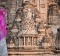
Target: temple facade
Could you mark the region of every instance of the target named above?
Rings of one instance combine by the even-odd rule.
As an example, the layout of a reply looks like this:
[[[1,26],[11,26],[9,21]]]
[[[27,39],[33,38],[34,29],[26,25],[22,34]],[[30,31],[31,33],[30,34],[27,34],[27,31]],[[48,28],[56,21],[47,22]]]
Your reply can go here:
[[[48,54],[48,53],[50,54],[55,53],[53,52],[60,49],[60,37],[59,39],[60,34],[59,36],[60,30],[60,7],[59,0],[1,0],[0,3],[1,4],[5,5],[5,6],[7,10],[7,17],[6,22],[7,20],[7,25],[8,33],[6,37],[7,37],[7,41],[8,51],[9,56],[40,56],[42,54],[44,56],[43,54]]]

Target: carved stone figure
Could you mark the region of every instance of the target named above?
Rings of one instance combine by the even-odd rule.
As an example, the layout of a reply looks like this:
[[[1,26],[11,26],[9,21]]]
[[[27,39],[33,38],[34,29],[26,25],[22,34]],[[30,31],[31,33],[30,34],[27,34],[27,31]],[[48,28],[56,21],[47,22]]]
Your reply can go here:
[[[36,26],[36,21],[35,23],[36,19],[36,15],[37,16],[36,12],[37,12],[35,7],[33,6],[34,5],[28,2],[28,4],[24,3],[23,9],[22,13],[23,11],[23,18],[20,19],[22,20],[21,25],[22,31],[20,31],[20,35],[23,34],[37,34],[37,30],[35,24]],[[22,33],[21,34],[21,32],[22,32]]]

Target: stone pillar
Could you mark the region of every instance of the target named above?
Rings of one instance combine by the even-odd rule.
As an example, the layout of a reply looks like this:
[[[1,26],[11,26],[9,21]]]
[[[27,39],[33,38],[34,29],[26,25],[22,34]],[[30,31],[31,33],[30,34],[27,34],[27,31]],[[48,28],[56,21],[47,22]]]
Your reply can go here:
[[[24,38],[24,47],[25,45],[25,36]]]
[[[33,36],[32,38],[32,47],[33,45]]]
[[[16,2],[17,4],[17,8],[15,9],[20,9],[18,8],[22,7],[23,0],[17,0]]]
[[[47,0],[40,0],[40,15],[43,22],[43,23],[47,23],[47,8],[48,8],[47,4]]]
[[[9,18],[9,22],[13,22],[14,18],[15,20],[16,8],[16,0],[10,0],[9,4],[10,2],[10,6],[9,11],[10,9],[9,15],[10,13]]]
[[[28,45],[30,45],[30,40],[28,36]]]

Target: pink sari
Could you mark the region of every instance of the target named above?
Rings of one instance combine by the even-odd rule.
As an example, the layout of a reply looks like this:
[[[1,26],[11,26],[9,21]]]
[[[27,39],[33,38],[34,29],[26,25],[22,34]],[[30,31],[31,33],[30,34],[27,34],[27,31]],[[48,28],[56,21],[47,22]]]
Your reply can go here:
[[[6,17],[6,10],[4,8],[0,8],[0,40],[5,37],[7,33],[6,26],[5,15]]]

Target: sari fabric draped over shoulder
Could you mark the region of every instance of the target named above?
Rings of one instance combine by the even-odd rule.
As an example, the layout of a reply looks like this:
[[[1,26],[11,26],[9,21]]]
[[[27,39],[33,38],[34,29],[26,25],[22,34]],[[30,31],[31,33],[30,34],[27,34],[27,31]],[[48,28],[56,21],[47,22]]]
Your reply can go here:
[[[7,33],[6,26],[6,19],[5,21],[6,14],[6,12],[7,14],[6,9],[2,8],[0,8],[0,40],[5,37]]]

